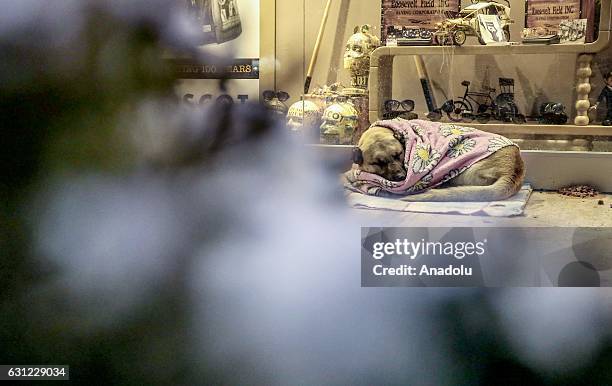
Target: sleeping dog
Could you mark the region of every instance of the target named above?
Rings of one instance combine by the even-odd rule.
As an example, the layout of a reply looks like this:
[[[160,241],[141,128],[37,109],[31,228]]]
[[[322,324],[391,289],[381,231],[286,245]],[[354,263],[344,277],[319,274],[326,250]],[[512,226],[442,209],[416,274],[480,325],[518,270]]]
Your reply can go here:
[[[397,197],[405,201],[492,201],[505,199],[517,193],[522,186],[525,171],[519,148],[509,140],[501,136],[462,126],[417,120],[400,120],[379,121],[361,136],[358,146],[354,151],[354,168],[345,174],[345,179],[349,188],[368,194],[390,197]]]

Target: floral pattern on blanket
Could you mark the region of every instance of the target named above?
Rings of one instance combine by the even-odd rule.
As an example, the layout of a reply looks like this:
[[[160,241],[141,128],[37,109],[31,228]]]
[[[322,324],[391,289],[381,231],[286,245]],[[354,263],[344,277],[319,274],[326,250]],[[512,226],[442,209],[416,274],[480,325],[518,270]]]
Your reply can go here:
[[[451,140],[449,144],[448,156],[451,158],[457,158],[475,149],[476,143],[475,139],[467,138],[460,136]]]
[[[499,150],[505,147],[515,145],[512,141],[507,138],[498,135],[491,138],[489,140],[488,152],[494,152]]]
[[[412,170],[417,174],[424,173],[431,171],[441,158],[442,156],[438,151],[431,148],[431,144],[418,144],[416,152],[413,158],[414,158],[413,166]]]
[[[450,124],[442,124],[439,129],[441,134],[445,137],[455,136],[460,135],[471,132],[472,132],[476,129]]]

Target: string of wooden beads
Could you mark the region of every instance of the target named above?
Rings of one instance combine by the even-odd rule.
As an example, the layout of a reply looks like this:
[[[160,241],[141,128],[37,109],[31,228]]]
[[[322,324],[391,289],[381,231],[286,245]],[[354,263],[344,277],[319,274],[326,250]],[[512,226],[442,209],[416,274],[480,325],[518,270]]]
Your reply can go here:
[[[592,55],[586,54],[578,56],[577,83],[576,89],[577,91],[577,95],[576,108],[577,114],[574,121],[575,125],[581,126],[585,126],[589,124],[588,109],[589,111],[590,105],[589,96],[591,89],[590,79],[592,75],[591,63],[592,61]]]

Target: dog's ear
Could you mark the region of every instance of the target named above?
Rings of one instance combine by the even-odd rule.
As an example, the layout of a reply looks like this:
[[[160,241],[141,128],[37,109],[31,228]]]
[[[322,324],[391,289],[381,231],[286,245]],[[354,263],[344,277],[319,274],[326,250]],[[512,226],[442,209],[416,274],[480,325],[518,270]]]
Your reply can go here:
[[[355,147],[353,148],[352,159],[355,164],[362,165],[364,161],[363,154],[362,150],[358,147]]]
[[[394,133],[394,138],[398,140],[404,147],[405,145],[405,139],[402,135],[398,133]]]

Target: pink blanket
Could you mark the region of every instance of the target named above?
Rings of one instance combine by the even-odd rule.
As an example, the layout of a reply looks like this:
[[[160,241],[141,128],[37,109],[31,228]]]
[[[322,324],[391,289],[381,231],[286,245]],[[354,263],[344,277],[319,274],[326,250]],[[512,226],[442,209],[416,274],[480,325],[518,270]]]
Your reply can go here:
[[[371,195],[378,195],[381,190],[397,194],[414,194],[440,185],[459,175],[472,165],[485,158],[502,148],[509,146],[518,146],[510,140],[502,136],[455,124],[439,123],[421,120],[411,120],[396,119],[392,120],[379,121],[372,125],[388,128],[405,138],[405,156],[404,167],[407,171],[407,175],[404,181],[395,182],[387,180],[380,176],[362,171],[356,165],[345,175],[349,188]]]

